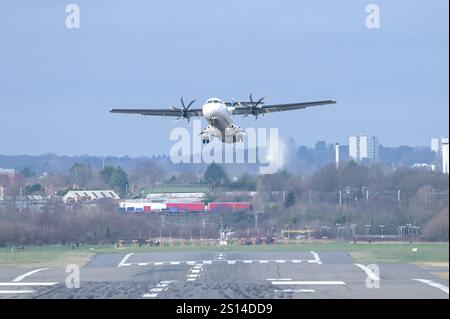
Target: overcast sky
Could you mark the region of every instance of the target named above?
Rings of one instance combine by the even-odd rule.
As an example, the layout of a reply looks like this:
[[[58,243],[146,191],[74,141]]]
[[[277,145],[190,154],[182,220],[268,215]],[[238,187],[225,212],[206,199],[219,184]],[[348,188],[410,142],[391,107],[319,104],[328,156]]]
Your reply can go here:
[[[108,108],[132,107],[143,108],[178,106],[180,96],[197,99],[196,108],[208,97],[217,96],[229,101],[233,98],[246,100],[251,91],[255,97],[266,96],[266,103],[279,103],[333,98],[339,104],[266,116],[257,124],[252,118],[236,118],[240,126],[278,127],[281,137],[295,139],[298,144],[312,145],[318,140],[348,144],[348,135],[361,133],[378,136],[381,143],[388,146],[405,145],[430,145],[430,137],[448,135],[449,126],[448,63],[448,1],[349,1],[263,1],[259,0],[185,1],[29,1],[3,0],[0,7],[0,125],[1,131],[0,154],[38,154],[50,152],[68,155],[139,155],[168,154],[173,142],[169,141],[169,131],[185,122],[173,123],[172,119],[110,114]],[[81,10],[80,29],[67,29],[65,25],[65,6],[70,2],[78,4]],[[370,2],[380,5],[381,29],[369,29],[365,27],[366,7]]]

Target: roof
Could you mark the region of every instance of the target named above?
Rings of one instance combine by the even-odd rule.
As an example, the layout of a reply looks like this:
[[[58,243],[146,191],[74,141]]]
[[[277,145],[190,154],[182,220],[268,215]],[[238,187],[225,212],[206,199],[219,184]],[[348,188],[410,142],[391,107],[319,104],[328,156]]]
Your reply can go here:
[[[81,200],[87,200],[110,199],[120,199],[120,197],[112,190],[73,190],[75,191],[70,191],[63,197],[63,201],[66,202],[70,200],[78,201]]]

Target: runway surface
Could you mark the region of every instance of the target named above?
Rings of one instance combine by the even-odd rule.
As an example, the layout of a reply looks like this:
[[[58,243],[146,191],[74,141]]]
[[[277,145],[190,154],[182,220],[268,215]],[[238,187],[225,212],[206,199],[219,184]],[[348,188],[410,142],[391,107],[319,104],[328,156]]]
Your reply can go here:
[[[354,263],[350,255],[344,252],[225,252],[204,252],[129,253],[98,254],[89,264],[79,269],[79,289],[76,281],[77,275],[75,268],[31,268],[26,270],[17,268],[0,268],[0,298],[135,298],[139,299],[178,298],[183,299],[210,298],[284,298],[288,299],[327,298],[441,298],[448,299],[448,281],[435,277],[430,270],[407,264],[380,264],[376,267]]]

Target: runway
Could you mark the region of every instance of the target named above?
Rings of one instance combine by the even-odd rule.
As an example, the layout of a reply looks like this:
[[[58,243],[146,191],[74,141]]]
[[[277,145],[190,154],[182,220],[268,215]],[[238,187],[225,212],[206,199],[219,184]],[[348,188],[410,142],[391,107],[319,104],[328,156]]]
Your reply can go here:
[[[4,268],[0,269],[0,298],[121,298],[144,299],[229,299],[264,299],[357,298],[421,298],[448,299],[448,281],[436,277],[427,269],[407,264],[378,264],[379,272],[372,266],[355,263],[349,254],[342,252],[235,252],[219,251],[209,252],[121,253],[99,254],[85,266],[79,269],[79,289],[73,281],[73,268],[38,268],[32,269]]]

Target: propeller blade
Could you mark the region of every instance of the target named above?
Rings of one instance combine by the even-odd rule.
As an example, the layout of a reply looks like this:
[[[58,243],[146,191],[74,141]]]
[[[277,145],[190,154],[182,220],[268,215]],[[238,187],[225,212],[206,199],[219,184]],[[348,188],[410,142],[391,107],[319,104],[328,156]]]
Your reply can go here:
[[[187,108],[185,106],[185,104],[182,96],[180,100],[183,108],[183,109]]]
[[[196,100],[195,99],[191,101],[186,108],[186,110],[188,110]]]

